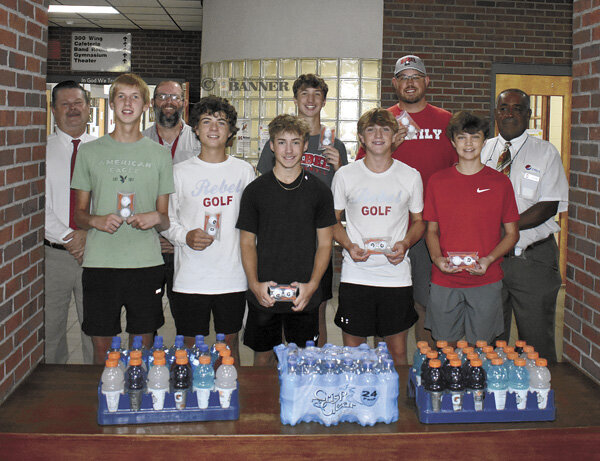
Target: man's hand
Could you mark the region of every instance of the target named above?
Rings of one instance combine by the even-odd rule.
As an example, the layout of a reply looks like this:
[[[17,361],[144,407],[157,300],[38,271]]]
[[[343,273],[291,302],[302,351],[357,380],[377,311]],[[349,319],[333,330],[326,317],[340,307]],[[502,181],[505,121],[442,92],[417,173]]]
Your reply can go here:
[[[451,265],[448,257],[440,256],[432,259],[432,261],[440,271],[444,273],[451,274],[459,272],[463,270],[462,268],[453,266]]]
[[[404,141],[408,133],[408,127],[403,125],[399,125],[399,131],[394,137],[391,149],[393,153]]]
[[[362,262],[366,261],[369,257],[370,256],[367,250],[365,249],[360,248],[356,243],[352,243],[352,244],[348,250],[349,253],[352,259],[356,262]]]
[[[278,284],[272,280],[268,282],[256,282],[252,284],[249,284],[249,287],[254,294],[256,298],[260,305],[267,308],[271,307],[275,304],[275,300],[269,295],[268,288],[270,286],[275,286]]]
[[[165,238],[161,236],[160,237],[159,239],[161,248],[161,253],[165,253],[172,254],[174,253],[174,246]]]
[[[126,222],[132,227],[136,229],[145,230],[151,229],[160,223],[160,217],[158,211],[151,211],[153,212],[142,213],[136,214],[128,218]]]
[[[318,287],[318,284],[310,282],[306,283],[293,282],[290,286],[298,288],[299,293],[295,300],[293,304],[292,310],[296,312],[302,311],[308,304],[312,296]]]
[[[67,250],[78,262],[80,265],[82,262],[84,252],[86,239],[87,235],[87,231],[79,229],[72,232],[66,235],[63,240],[67,242],[64,245]]]
[[[480,258],[477,262],[475,266],[475,267],[466,269],[470,274],[480,276],[484,275],[486,273],[487,269],[492,262],[492,258],[485,256],[487,257]]]
[[[331,145],[330,146],[326,146],[323,152],[327,159],[327,163],[331,164],[336,172],[340,168],[341,164],[341,157],[338,149],[337,149]]]
[[[194,250],[201,251],[208,247],[214,241],[214,237],[208,235],[203,229],[198,228],[190,231],[186,234],[186,242],[188,246]]]
[[[99,230],[111,234],[115,233],[118,229],[124,222],[123,218],[115,214],[107,214],[109,215],[95,216],[90,217],[89,222],[90,226]]]
[[[403,261],[407,250],[409,249],[408,245],[403,241],[398,241],[400,242],[396,242],[392,248],[392,252],[385,255],[389,262],[394,265],[397,265]]]

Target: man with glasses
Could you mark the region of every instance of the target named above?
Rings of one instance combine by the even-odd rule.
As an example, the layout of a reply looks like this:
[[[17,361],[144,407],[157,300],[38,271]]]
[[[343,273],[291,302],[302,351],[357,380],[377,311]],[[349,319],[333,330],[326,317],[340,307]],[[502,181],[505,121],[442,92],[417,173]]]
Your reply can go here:
[[[403,162],[419,171],[422,177],[423,189],[426,190],[429,178],[436,172],[452,166],[458,161],[457,153],[445,135],[445,130],[451,117],[451,113],[426,102],[426,92],[430,82],[423,60],[416,55],[406,55],[397,60],[392,81],[399,102],[388,109],[396,118],[400,126],[404,126],[408,134],[395,149],[392,157]],[[411,267],[415,308],[419,316],[415,329],[416,341],[423,340],[431,342],[431,334],[424,329],[425,311],[429,298],[432,263],[424,239],[420,239],[409,251]],[[357,160],[365,156],[362,146],[357,155]]]
[[[190,126],[185,123],[182,116],[187,104],[184,98],[184,93],[180,84],[175,81],[162,81],[155,88],[152,103],[155,115],[155,124],[143,131],[143,135],[160,144],[165,146],[170,150],[174,165],[192,157],[199,155],[201,148],[200,143]],[[174,267],[174,247],[168,240],[161,236],[160,239],[162,256],[165,263],[165,279],[167,294],[170,304],[172,304],[172,294]]]

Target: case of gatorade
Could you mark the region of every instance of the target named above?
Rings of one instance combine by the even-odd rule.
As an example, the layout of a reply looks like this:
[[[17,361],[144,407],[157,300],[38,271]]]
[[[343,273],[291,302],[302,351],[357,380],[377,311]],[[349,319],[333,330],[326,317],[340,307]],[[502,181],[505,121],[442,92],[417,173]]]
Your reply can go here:
[[[465,391],[462,401],[462,410],[453,410],[452,395],[448,392],[442,396],[440,411],[433,411],[431,397],[422,385],[417,386],[415,372],[410,367],[407,393],[409,397],[415,398],[417,412],[420,422],[427,424],[450,423],[512,422],[543,421],[552,421],[556,419],[556,409],[554,403],[554,391],[551,389],[548,395],[547,405],[545,409],[539,409],[536,394],[528,391],[526,409],[517,409],[516,394],[507,392],[504,410],[497,410],[493,394],[486,392],[484,398],[482,410],[476,411],[473,394]]]

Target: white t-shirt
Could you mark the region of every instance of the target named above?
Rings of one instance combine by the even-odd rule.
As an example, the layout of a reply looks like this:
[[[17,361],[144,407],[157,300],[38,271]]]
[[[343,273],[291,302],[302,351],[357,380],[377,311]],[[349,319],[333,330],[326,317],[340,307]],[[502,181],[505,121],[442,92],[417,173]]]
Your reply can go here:
[[[374,173],[366,167],[362,159],[339,169],[334,178],[332,186],[334,198],[334,209],[345,210],[347,234],[351,241],[364,248],[363,239],[390,237],[391,246],[405,237],[409,221],[409,212],[420,213],[423,209],[423,189],[420,175],[417,170],[395,159],[391,167],[383,173]],[[407,257],[399,265],[392,265],[383,254],[373,254],[364,262],[354,262],[348,252],[344,249],[341,282],[384,287],[412,286],[410,261]]]
[[[161,234],[175,246],[173,290],[177,292],[199,294],[217,294],[239,292],[247,290],[247,282],[241,261],[239,229],[234,228],[237,220],[242,193],[246,186],[255,179],[254,167],[244,161],[229,156],[226,161],[219,163],[207,163],[196,156],[177,164],[173,167],[175,191],[169,198],[169,210],[170,228]],[[211,245],[201,251],[191,249],[186,243],[186,236],[189,231],[199,228],[205,229],[205,214],[216,214],[221,213],[220,222],[220,234]]]

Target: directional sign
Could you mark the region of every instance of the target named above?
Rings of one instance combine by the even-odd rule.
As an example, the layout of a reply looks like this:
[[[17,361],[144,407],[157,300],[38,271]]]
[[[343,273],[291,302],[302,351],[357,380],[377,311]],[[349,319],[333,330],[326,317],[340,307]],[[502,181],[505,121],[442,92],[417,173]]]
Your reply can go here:
[[[131,33],[99,33],[86,31],[72,33],[71,71],[78,71],[127,72],[131,70]]]

